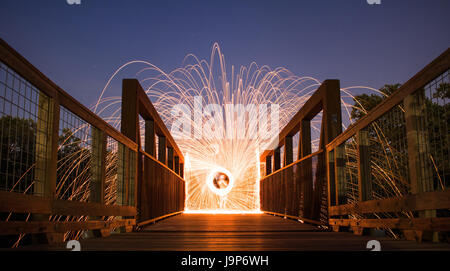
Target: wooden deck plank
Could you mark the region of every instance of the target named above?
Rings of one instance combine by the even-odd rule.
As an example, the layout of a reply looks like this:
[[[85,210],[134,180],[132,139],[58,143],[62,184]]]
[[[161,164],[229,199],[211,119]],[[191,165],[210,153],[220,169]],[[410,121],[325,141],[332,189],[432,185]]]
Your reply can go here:
[[[81,240],[81,246],[84,251],[96,250],[109,251],[134,251],[138,250],[155,251],[289,251],[357,251],[366,250],[367,241],[374,239],[381,241],[382,250],[450,250],[450,244],[417,243],[409,241],[399,241],[386,238],[378,238],[367,236],[357,236],[350,233],[339,233],[320,230],[318,227],[291,220],[264,214],[244,215],[218,215],[196,214],[182,214],[142,228],[139,232],[116,234],[103,238]],[[65,250],[65,244],[58,245],[29,247],[24,249],[41,250]]]

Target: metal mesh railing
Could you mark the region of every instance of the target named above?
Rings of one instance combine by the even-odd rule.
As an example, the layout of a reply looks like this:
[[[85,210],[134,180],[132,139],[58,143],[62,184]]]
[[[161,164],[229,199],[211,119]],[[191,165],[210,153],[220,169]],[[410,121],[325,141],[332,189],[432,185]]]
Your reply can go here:
[[[45,175],[45,167],[40,166],[36,167],[37,162],[44,159],[44,153],[46,150],[47,130],[46,132],[47,123],[48,109],[45,105],[48,97],[11,69],[0,61],[0,140],[1,144],[0,173],[0,190],[11,191],[38,195],[42,195],[42,191],[35,188],[35,184],[43,181],[39,176]]]
[[[330,158],[334,158],[334,163],[329,164],[330,197],[337,193],[339,199],[335,207],[333,201],[329,210],[331,225],[338,227],[351,227],[358,232],[358,228],[378,228],[387,229],[392,236],[398,236],[398,229],[436,232],[442,229],[448,230],[447,222],[450,215],[447,198],[450,184],[450,107],[448,103],[450,95],[449,49],[421,71],[331,142],[327,146],[327,151]],[[438,240],[438,234],[433,234],[433,241]],[[422,237],[420,234],[415,236],[419,241]],[[354,186],[358,193],[353,188],[348,186]]]
[[[343,182],[339,187],[344,187],[346,191],[341,191],[339,198],[339,201],[341,204],[346,203],[352,203],[358,201],[359,196],[358,179],[357,149],[356,141],[355,137],[351,137],[351,138],[341,145],[341,147],[344,151],[344,178],[338,181]]]
[[[408,152],[407,143],[406,126],[404,110],[402,103],[394,107],[362,130],[367,133],[369,145],[368,148],[369,152],[371,187],[372,193],[371,198],[378,199],[403,196],[409,193],[409,181]]]
[[[428,84],[423,88],[418,90],[414,95],[419,106],[418,111],[421,118],[417,118],[417,125],[425,131],[423,142],[421,141],[421,145],[420,160],[422,165],[428,168],[423,168],[424,174],[424,178],[426,178],[426,182],[432,184],[431,190],[444,190],[450,188],[450,106],[449,102],[450,98],[450,71],[448,70]]]
[[[29,233],[62,233],[64,237],[58,235],[59,241],[80,238],[86,229],[95,230],[113,230],[118,227],[134,225],[136,213],[135,202],[135,182],[130,178],[136,178],[136,158],[137,144],[129,139],[62,90],[40,72],[0,38],[0,191],[1,195],[0,216],[3,228],[0,246],[16,247],[20,244],[29,244],[31,240]],[[117,183],[127,189],[117,193]],[[106,206],[120,202],[120,206]],[[127,178],[119,179],[120,173]],[[9,238],[3,239],[6,234]]]
[[[128,188],[128,205],[131,206],[135,206],[135,194],[136,196],[135,190],[136,186],[135,181],[137,176],[135,175],[137,174],[136,169],[136,161],[137,161],[136,157],[137,153],[131,150],[129,150],[129,162],[128,167],[129,167]]]
[[[57,176],[57,183],[56,192],[59,198],[68,200],[83,201],[88,201],[89,197],[91,173],[92,151],[92,126],[73,113],[62,106],[60,112],[60,125],[58,157]]]
[[[106,162],[105,177],[105,204],[112,205],[116,204],[117,200],[117,186],[119,165],[118,162],[118,149],[119,149],[118,145],[121,144],[114,139],[108,136],[107,138],[106,159],[105,164]]]

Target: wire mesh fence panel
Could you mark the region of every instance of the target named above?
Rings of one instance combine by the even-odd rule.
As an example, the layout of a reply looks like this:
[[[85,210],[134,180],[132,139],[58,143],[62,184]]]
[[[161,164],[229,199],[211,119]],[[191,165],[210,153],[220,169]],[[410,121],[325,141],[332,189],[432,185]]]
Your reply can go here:
[[[45,173],[45,166],[41,163],[36,167],[37,162],[45,161],[45,155],[47,148],[47,131],[49,112],[48,106],[49,102],[49,97],[44,94],[15,72],[0,61],[0,146],[1,150],[0,167],[0,190],[39,195],[43,193],[42,189],[37,188],[43,184]]]
[[[372,193],[371,198],[376,199],[389,198],[394,197],[403,196],[409,193],[409,178],[408,155],[408,150],[406,129],[405,114],[403,108],[403,103],[392,108],[381,117],[362,130],[368,135],[370,164],[370,173],[371,189]]]
[[[353,203],[358,201],[359,199],[358,175],[357,152],[356,137],[354,136],[350,138],[341,146],[344,151],[343,175],[338,181],[343,184],[339,185],[346,188],[340,191],[342,197],[340,197],[340,203]]]
[[[92,153],[92,126],[64,107],[60,108],[60,127],[58,143],[59,143],[57,173],[57,185],[56,189],[58,198],[67,200],[80,201],[88,201],[89,198],[90,188]]]
[[[105,164],[105,204],[112,205],[116,204],[117,191],[118,171],[119,164],[118,163],[118,151],[119,149],[118,144],[121,144],[111,137],[107,136],[107,141],[106,153]]]
[[[118,156],[117,165],[117,173],[118,171],[116,182],[116,197],[115,204],[118,205],[127,205],[127,179],[128,173],[126,165],[127,148],[122,144],[118,142],[118,147],[117,158]]]
[[[448,70],[414,94],[417,102],[419,113],[422,117],[417,119],[417,125],[423,127],[426,133],[422,141],[418,141],[422,144],[421,148],[424,148],[419,153],[420,164],[430,169],[430,170],[422,176],[426,178],[425,182],[432,184],[431,190],[444,190],[450,188],[450,106],[449,102],[450,98],[450,71]]]
[[[131,150],[129,150],[129,177],[128,184],[129,182],[128,195],[128,205],[131,206],[135,206],[136,194],[135,196],[136,182],[135,184],[136,176],[136,159],[137,153]]]

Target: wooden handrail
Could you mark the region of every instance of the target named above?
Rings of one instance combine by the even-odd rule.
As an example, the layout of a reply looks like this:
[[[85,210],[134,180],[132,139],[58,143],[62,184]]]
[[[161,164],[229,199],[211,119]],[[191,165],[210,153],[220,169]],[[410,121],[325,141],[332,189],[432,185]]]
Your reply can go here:
[[[327,84],[335,84],[339,85],[339,80],[327,80],[321,84],[317,90],[300,109],[285,126],[280,132],[278,138],[279,142],[272,142],[271,146],[281,146],[287,136],[292,136],[300,130],[301,120],[311,120],[323,109],[323,105],[325,98],[327,94]],[[260,161],[263,161],[266,156],[273,154],[273,150],[267,150],[262,153],[260,157]]]
[[[140,84],[138,84],[139,88],[138,92],[139,98],[139,106],[145,109],[140,112],[146,116],[146,117],[154,120],[156,124],[157,129],[156,133],[163,134],[167,139],[169,144],[174,150],[179,157],[181,163],[184,163],[184,157],[182,152],[179,148],[177,144],[158,113]],[[127,79],[130,80],[137,80],[135,79]]]
[[[159,164],[161,166],[168,170],[172,173],[178,178],[182,181],[185,182],[185,180],[178,174],[172,169],[171,169],[166,165],[151,155],[146,152],[141,150],[139,153]]]

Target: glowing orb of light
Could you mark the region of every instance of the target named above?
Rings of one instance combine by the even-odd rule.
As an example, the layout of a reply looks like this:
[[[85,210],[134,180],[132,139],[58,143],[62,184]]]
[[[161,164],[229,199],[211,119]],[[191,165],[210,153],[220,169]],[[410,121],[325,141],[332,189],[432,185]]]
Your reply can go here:
[[[207,185],[210,190],[216,194],[220,196],[224,196],[228,194],[232,189],[234,184],[234,178],[230,171],[224,168],[223,168],[218,167],[213,169],[207,177],[206,179]]]

